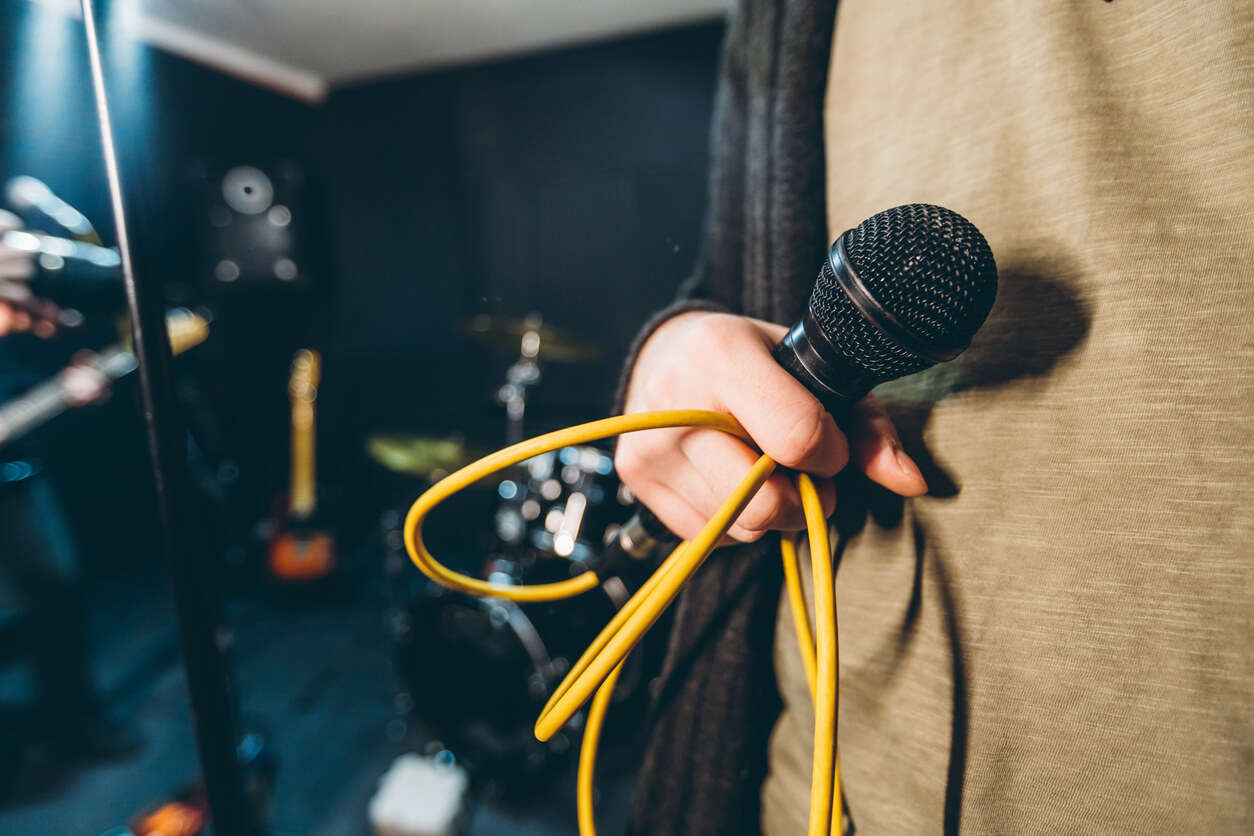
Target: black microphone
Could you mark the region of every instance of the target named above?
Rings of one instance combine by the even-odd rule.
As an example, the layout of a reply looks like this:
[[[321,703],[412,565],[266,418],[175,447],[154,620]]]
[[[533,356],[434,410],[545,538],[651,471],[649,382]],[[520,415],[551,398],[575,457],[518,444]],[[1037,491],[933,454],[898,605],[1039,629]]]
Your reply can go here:
[[[993,254],[984,236],[972,223],[954,211],[930,204],[911,204],[884,210],[842,234],[833,244],[816,281],[805,313],[773,351],[774,358],[837,416],[880,383],[906,376],[952,359],[965,350],[991,310],[997,291],[997,271]]]
[[[813,289],[805,313],[773,351],[774,357],[840,421],[850,407],[877,385],[953,359],[966,349],[993,306],[997,290],[997,271],[993,253],[981,232],[969,221],[952,210],[930,204],[909,204],[882,211],[842,234],[831,247]],[[662,543],[676,539],[653,514],[644,508],[621,528],[616,546],[638,560],[650,557]]]

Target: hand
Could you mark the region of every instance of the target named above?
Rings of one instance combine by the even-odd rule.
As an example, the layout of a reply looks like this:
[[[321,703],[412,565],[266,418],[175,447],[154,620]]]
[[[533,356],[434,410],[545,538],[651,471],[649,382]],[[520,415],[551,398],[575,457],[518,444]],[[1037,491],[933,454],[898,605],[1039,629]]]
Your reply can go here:
[[[63,391],[73,406],[82,406],[96,402],[102,402],[106,399],[109,389],[109,380],[105,375],[89,364],[96,358],[93,352],[84,350],[75,353],[72,359],[72,364],[61,372],[59,376]]]
[[[0,280],[0,338],[12,333],[29,331],[41,338],[50,338],[56,334],[57,324],[63,320],[62,311],[53,303],[34,297],[25,286]]]
[[[759,449],[781,465],[814,475],[825,513],[831,515],[836,502],[832,477],[852,459],[871,479],[902,496],[925,494],[927,486],[915,463],[905,454],[888,414],[871,395],[855,405],[847,422],[848,439],[822,405],[772,358],[771,350],[788,328],[743,316],[692,311],[672,318],[651,335],[640,352],[628,383],[625,413],[678,408],[706,409],[728,413],[740,422]],[[743,441],[720,431],[702,428],[673,428],[630,433],[619,438],[615,462],[620,478],[679,537],[692,538],[733,490],[760,454]],[[775,472],[727,533],[732,541],[753,542],[770,530],[801,530],[805,524],[798,494],[786,473]]]
[[[30,252],[5,244],[4,233],[20,231],[23,227],[20,218],[9,212],[0,209],[0,337],[16,332],[32,331],[38,336],[47,338],[54,334],[59,310],[52,303],[33,297],[27,283],[34,274],[34,264]]]
[[[6,234],[11,232],[16,235],[23,230],[23,224],[19,217],[8,211],[0,210],[0,281],[21,282],[29,281],[34,274],[34,263],[32,254],[29,250],[20,248],[6,242]]]

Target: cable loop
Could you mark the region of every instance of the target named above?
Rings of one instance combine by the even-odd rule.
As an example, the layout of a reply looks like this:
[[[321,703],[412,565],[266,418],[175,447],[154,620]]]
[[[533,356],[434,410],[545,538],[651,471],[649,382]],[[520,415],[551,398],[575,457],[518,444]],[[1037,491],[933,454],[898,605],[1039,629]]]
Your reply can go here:
[[[612,692],[626,658],[696,572],[778,465],[763,454],[694,539],[680,543],[602,630],[557,687],[534,724],[536,737],[543,742],[559,731],[590,698],[593,702],[584,732],[577,788],[579,829],[582,836],[596,836],[593,815],[593,780],[599,739]],[[434,558],[421,538],[426,516],[445,499],[492,473],[550,451],[626,433],[667,427],[702,427],[720,430],[753,443],[741,425],[726,414],[703,410],[672,410],[613,417],[553,432],[511,446],[468,465],[432,486],[411,506],[402,528],[406,549],[417,568],[439,585],[467,594],[523,602],[551,601],[581,594],[598,586],[602,579],[592,570],[560,582],[519,586],[491,583],[450,570]],[[815,591],[816,637],[811,632],[799,575],[796,535],[787,534],[780,540],[788,595],[807,678],[815,703],[815,747],[812,769],[810,836],[841,833],[840,782],[836,758],[836,719],[838,680],[837,631],[833,570],[830,559],[811,560]],[[813,480],[803,472],[795,477],[807,524],[811,555],[830,556],[826,522]]]

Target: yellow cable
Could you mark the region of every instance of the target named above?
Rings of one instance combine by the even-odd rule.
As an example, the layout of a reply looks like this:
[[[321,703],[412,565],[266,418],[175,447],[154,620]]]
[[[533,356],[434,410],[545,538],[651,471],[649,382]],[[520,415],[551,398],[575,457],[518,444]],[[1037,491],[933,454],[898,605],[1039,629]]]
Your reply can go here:
[[[593,815],[593,785],[596,755],[608,706],[625,658],[710,554],[777,466],[768,456],[761,456],[727,499],[692,541],[680,543],[635,595],[618,611],[557,687],[535,723],[536,738],[547,741],[595,694],[586,724],[577,785],[578,817],[581,836],[596,836]],[[462,593],[525,602],[550,601],[582,594],[601,582],[593,571],[560,582],[523,586],[490,583],[457,573],[440,564],[425,546],[421,529],[427,515],[441,502],[483,477],[542,453],[619,434],[663,427],[708,427],[752,441],[731,416],[704,410],[674,410],[621,416],[588,423],[524,441],[472,463],[437,483],[414,503],[406,517],[402,536],[414,565],[435,582]],[[816,704],[815,752],[812,779],[811,834],[840,833],[839,775],[835,761],[835,718],[838,669],[834,589],[830,560],[812,560],[816,597],[817,647],[812,636],[799,579],[795,536],[784,536],[781,546],[790,601],[807,678]],[[826,521],[811,478],[800,473],[798,481],[813,554],[829,555]]]
[[[448,588],[471,595],[500,598],[517,602],[536,602],[557,600],[586,592],[599,585],[600,579],[591,571],[567,580],[530,586],[515,586],[485,582],[453,571],[439,563],[426,547],[422,537],[422,524],[432,509],[449,497],[488,475],[537,455],[567,446],[585,443],[624,433],[656,428],[697,426],[717,429],[747,439],[747,435],[741,426],[729,415],[703,410],[670,410],[604,419],[557,431],[516,444],[483,458],[453,473],[426,491],[410,508],[403,527],[404,542],[414,564],[432,580]]]
[[[691,542],[681,544],[655,576],[661,576],[656,588],[639,590],[629,603],[637,602],[618,630],[613,622],[597,637],[596,645],[604,641],[603,649],[589,661],[586,656],[569,672],[542,711],[535,726],[536,737],[543,742],[555,734],[591,696],[598,685],[635,645],[678,594],[682,586],[704,561],[777,465],[768,456],[761,456],[731,496]]]
[[[582,741],[577,780],[577,813],[580,836],[596,836],[594,817],[594,788],[595,764],[602,730],[613,690],[622,671],[623,663],[614,668],[596,693],[589,710]]]
[[[798,535],[794,532],[786,532],[781,537],[781,554],[787,592],[805,674],[812,698],[816,695],[816,660],[815,649],[799,573],[799,560],[797,550]]]
[[[790,608],[797,635],[799,648],[812,699],[817,699],[816,653],[799,570],[800,561],[797,550],[798,533],[786,531],[781,537],[781,555],[783,562],[786,586]],[[842,801],[838,751],[836,745],[836,731],[834,723],[831,727],[832,749],[835,759],[832,766],[833,778],[833,799],[831,832],[838,835],[843,833],[841,801]],[[838,705],[838,688],[837,699],[831,708],[834,716]],[[838,683],[838,670],[834,665],[833,670]],[[816,741],[820,731],[816,728]],[[818,722],[818,717],[816,712],[816,727]],[[838,659],[838,640],[836,646]]]
[[[815,723],[809,836],[825,836],[832,831],[833,819],[839,826],[839,809],[833,809],[833,794],[835,786],[836,706],[838,681],[837,634],[833,572],[827,533],[827,524],[817,491],[810,477],[802,472],[797,480],[808,530],[815,600],[817,683],[815,695]]]

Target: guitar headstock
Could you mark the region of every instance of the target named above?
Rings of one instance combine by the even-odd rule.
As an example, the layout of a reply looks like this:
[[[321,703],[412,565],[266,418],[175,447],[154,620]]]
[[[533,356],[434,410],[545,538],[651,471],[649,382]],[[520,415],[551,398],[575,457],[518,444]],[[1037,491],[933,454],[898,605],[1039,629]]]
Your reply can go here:
[[[316,400],[318,386],[320,382],[321,366],[321,358],[318,352],[310,349],[301,349],[296,352],[293,358],[288,389],[291,400],[295,403],[312,403]]]

